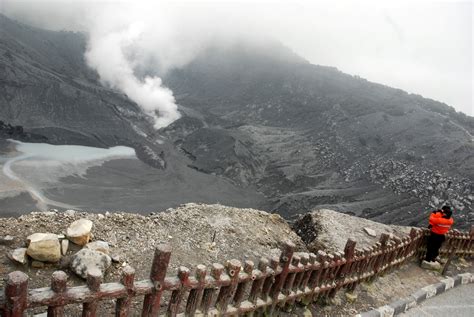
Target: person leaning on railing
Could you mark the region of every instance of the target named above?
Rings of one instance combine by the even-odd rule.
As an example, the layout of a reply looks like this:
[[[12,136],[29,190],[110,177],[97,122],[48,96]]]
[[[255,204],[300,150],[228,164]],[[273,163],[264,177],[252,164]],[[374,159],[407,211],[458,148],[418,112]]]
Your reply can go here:
[[[445,235],[450,229],[454,222],[452,215],[452,210],[450,206],[443,206],[441,210],[436,210],[431,213],[429,220],[430,235],[427,242],[427,251],[425,259],[422,263],[422,267],[432,269],[439,269],[441,266],[439,256],[438,258],[440,248],[445,239]]]

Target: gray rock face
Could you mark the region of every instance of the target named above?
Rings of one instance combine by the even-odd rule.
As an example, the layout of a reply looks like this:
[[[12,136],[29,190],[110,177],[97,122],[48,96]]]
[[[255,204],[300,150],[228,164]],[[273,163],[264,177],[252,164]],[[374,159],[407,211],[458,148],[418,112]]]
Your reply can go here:
[[[108,268],[110,267],[111,263],[111,258],[103,252],[86,249],[82,249],[73,256],[70,266],[70,269],[75,273],[83,278],[87,277],[88,272],[95,271],[99,271],[103,275]]]

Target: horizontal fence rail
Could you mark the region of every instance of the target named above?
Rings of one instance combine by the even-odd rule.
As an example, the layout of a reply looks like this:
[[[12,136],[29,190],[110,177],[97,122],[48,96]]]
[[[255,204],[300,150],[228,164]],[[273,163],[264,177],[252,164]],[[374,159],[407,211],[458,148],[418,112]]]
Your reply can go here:
[[[167,245],[160,245],[156,248],[149,279],[135,282],[135,270],[128,266],[123,269],[121,281],[112,283],[102,283],[100,272],[89,272],[85,286],[66,287],[67,274],[59,270],[53,273],[50,287],[28,290],[28,276],[18,270],[7,275],[5,287],[0,296],[0,310],[5,317],[21,317],[27,309],[38,307],[47,307],[47,316],[64,316],[65,305],[82,304],[82,316],[98,316],[100,302],[106,300],[115,300],[115,316],[122,317],[139,314],[132,311],[133,300],[144,298],[140,316],[194,316],[198,314],[213,316],[259,315],[263,314],[270,315],[277,310],[291,310],[296,302],[305,305],[322,298],[332,298],[342,288],[352,292],[358,284],[364,281],[371,281],[377,277],[399,267],[409,259],[415,256],[422,258],[426,252],[426,239],[430,230],[413,228],[408,236],[400,238],[381,233],[380,241],[369,247],[358,249],[354,240],[348,239],[344,252],[331,252],[320,250],[315,254],[295,252],[295,245],[290,242],[284,243],[280,257],[261,258],[257,265],[248,260],[243,263],[235,259],[228,261],[223,265],[214,263],[209,272],[206,266],[200,264],[192,271],[186,267],[179,267],[177,276],[166,276],[172,249]],[[468,234],[455,230],[448,233],[441,253],[451,256],[456,255],[470,257],[474,254],[474,226]]]

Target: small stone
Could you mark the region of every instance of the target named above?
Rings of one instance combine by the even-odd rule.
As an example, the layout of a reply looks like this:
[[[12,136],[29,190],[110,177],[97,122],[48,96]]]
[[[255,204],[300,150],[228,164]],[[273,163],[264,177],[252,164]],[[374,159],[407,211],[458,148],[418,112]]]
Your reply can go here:
[[[27,262],[27,258],[26,254],[27,248],[18,248],[7,254],[9,258],[13,261],[17,262],[21,264],[26,264]]]
[[[68,228],[66,234],[69,240],[74,243],[82,246],[86,244],[90,241],[91,237],[91,231],[93,223],[87,219],[82,218],[78,220],[73,222]]]
[[[39,261],[33,260],[31,264],[32,267],[35,268],[40,269],[44,268],[45,264],[43,262]]]
[[[376,234],[375,230],[372,229],[367,227],[364,227],[363,229],[369,236],[376,237],[377,234]]]
[[[346,299],[349,303],[353,303],[357,300],[358,296],[356,293],[352,293],[348,292],[346,294],[345,292]]]
[[[109,254],[110,248],[109,250],[109,245],[107,242],[103,241],[93,241],[95,242],[91,242],[85,245],[84,248],[96,251],[102,252],[106,254]]]
[[[50,262],[57,262],[61,257],[61,253],[60,244],[56,234],[50,233],[36,233],[27,237],[28,245],[27,254],[34,259],[39,261]]]
[[[66,255],[67,252],[69,247],[69,240],[65,239],[61,241],[61,251],[62,255]]]
[[[102,276],[111,264],[111,258],[107,255],[102,252],[97,251],[88,249],[82,249],[73,256],[72,261],[70,265],[71,270],[75,273],[83,278],[86,278],[88,273],[94,270],[98,270],[101,272]]]
[[[61,239],[65,239],[67,237],[63,234],[59,234],[58,233],[57,238],[61,240]]]
[[[99,219],[103,219],[106,217],[102,214],[97,214],[97,218]]]
[[[111,255],[112,262],[117,263],[121,262],[121,258],[120,255]]]
[[[1,238],[0,239],[0,245],[8,246],[12,245],[14,241],[14,237],[10,235],[7,235]]]
[[[64,213],[65,215],[73,217],[71,216],[73,216],[77,213],[76,212],[75,210],[66,210]]]

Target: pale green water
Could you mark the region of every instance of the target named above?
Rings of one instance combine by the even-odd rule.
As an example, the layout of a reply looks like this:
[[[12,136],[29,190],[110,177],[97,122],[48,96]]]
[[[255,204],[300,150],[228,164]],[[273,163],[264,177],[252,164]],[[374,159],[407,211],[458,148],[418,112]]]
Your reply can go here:
[[[74,163],[101,160],[116,157],[136,157],[135,151],[133,148],[122,146],[117,146],[106,149],[93,147],[73,145],[54,145],[43,143],[26,143],[13,140],[9,140],[16,144],[17,151],[21,152],[30,158],[50,160],[62,162],[67,162]]]
[[[54,206],[68,208],[75,207],[64,203],[50,199],[46,197],[43,190],[47,185],[56,183],[60,178],[72,175],[82,176],[90,167],[100,165],[107,160],[125,158],[136,158],[135,150],[129,147],[121,146],[112,147],[107,149],[83,146],[71,145],[54,145],[42,143],[26,143],[14,140],[8,140],[14,143],[17,151],[22,154],[7,159],[3,165],[3,174],[12,180],[21,183],[24,190],[28,192],[33,199],[37,201],[37,207],[41,209],[45,209],[49,206]]]

